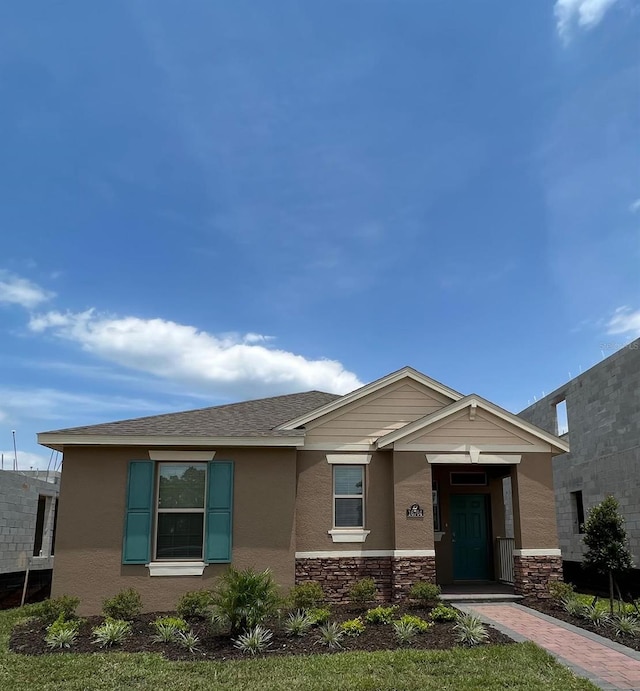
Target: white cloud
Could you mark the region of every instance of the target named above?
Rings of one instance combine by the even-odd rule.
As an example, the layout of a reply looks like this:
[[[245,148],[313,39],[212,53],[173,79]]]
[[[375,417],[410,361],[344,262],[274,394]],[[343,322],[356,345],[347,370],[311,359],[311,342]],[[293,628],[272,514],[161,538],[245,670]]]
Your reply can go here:
[[[4,270],[0,270],[0,303],[12,304],[16,304],[29,309],[33,308],[50,299],[55,295],[34,283],[28,280],[14,275]]]
[[[627,306],[623,306],[616,309],[613,315],[607,325],[607,334],[628,334],[630,338],[640,337],[640,309],[634,311]]]
[[[268,337],[257,334],[216,336],[189,326],[161,319],[142,319],[135,317],[116,317],[90,310],[80,313],[49,312],[31,317],[29,326],[32,331],[40,333],[49,331],[58,337],[79,344],[85,351],[120,365],[197,388],[238,396],[254,397],[312,389],[318,389],[338,393],[346,393],[362,385],[356,375],[344,369],[340,362],[325,359],[313,360],[283,350],[267,347]]]
[[[638,198],[630,204],[629,209],[632,213],[634,213],[640,210],[640,198]]]
[[[597,25],[602,19],[606,13],[618,0],[556,0],[554,11],[557,23],[557,30],[561,37],[568,41],[572,28],[576,24],[585,29],[590,29]]]
[[[18,447],[17,452],[18,470],[42,469],[46,470],[49,463],[49,457],[31,452],[21,451]],[[14,452],[12,448],[11,450],[0,450],[0,452],[3,456],[5,470],[13,470],[14,458]],[[53,470],[52,466],[50,469]]]

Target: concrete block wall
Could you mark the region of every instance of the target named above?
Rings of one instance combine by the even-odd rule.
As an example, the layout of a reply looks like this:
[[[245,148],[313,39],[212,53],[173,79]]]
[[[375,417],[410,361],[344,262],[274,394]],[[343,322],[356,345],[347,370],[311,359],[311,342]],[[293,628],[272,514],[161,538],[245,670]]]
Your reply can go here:
[[[54,477],[55,482],[48,482],[30,475],[24,475],[16,471],[0,470],[0,574],[25,571],[28,563],[31,570],[52,569],[54,559],[51,555],[51,545],[53,534],[55,500],[59,492],[59,474]],[[46,497],[45,519],[43,529],[42,556],[33,556],[39,495]]]
[[[522,418],[551,432],[556,433],[556,402],[565,398],[569,430],[567,435],[571,448],[570,453],[555,457],[553,467],[559,537],[563,558],[568,561],[581,561],[584,550],[582,536],[578,531],[571,493],[582,491],[585,519],[589,509],[611,494],[619,501],[636,567],[640,567],[640,338],[556,390],[519,414]]]

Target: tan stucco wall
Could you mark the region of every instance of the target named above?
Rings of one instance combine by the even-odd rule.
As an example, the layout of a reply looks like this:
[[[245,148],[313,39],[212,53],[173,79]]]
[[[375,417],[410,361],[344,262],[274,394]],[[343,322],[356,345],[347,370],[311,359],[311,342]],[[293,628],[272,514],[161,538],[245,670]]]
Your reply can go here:
[[[433,540],[433,516],[431,498],[432,483],[431,472],[431,467],[427,464],[424,453],[410,452],[393,452],[394,508],[395,538],[395,549],[417,550],[434,549]],[[406,511],[413,503],[418,503],[424,511],[424,518],[407,518]]]
[[[511,474],[513,498],[515,543],[517,549],[557,549],[558,545],[551,454],[523,454],[520,464],[514,466]]]
[[[103,598],[112,596],[123,588],[134,587],[140,592],[146,611],[164,611],[174,609],[180,595],[187,591],[212,586],[216,576],[225,570],[226,565],[209,565],[201,577],[150,577],[146,566],[121,565],[121,550],[128,462],[132,460],[147,460],[148,454],[138,449],[75,448],[65,451],[60,498],[52,595],[70,594],[81,598],[80,614],[99,613]],[[238,567],[270,568],[281,585],[288,588],[294,581],[294,560],[296,460],[294,450],[235,450],[216,449],[216,460],[233,460],[235,464],[233,528],[233,564]]]
[[[393,472],[391,452],[377,452],[372,454],[371,462],[365,466],[365,528],[371,531],[364,544],[334,543],[328,532],[333,526],[333,504],[332,465],[328,463],[325,452],[305,451],[298,454],[297,494],[296,509],[297,524],[296,541],[296,551],[351,551],[355,549],[374,550],[388,550],[394,548],[393,517]]]

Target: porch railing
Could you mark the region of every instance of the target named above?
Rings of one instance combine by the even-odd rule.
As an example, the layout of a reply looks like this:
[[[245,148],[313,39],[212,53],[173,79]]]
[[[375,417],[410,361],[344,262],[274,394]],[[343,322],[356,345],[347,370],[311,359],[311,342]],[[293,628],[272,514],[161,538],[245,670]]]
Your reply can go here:
[[[514,562],[513,553],[515,546],[515,538],[497,537],[498,569],[498,580],[503,583],[514,584]]]

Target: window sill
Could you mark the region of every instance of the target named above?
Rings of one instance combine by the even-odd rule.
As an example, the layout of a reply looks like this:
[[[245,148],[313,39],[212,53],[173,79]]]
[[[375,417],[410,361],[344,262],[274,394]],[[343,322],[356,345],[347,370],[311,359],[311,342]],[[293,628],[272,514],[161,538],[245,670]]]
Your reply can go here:
[[[207,564],[204,562],[152,562],[146,565],[149,570],[151,576],[201,576]]]
[[[370,531],[362,529],[332,529],[327,532],[331,535],[333,543],[364,543]]]

